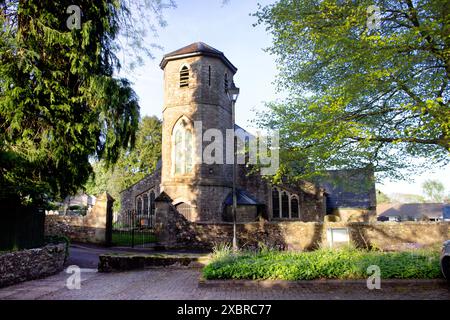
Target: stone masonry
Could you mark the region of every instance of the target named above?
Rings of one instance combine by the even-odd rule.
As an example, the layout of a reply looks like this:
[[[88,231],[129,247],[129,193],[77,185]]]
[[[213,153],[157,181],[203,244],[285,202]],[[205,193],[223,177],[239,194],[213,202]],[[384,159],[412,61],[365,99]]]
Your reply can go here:
[[[90,212],[85,216],[47,215],[45,219],[45,235],[64,235],[68,237],[73,241],[80,242],[103,244],[107,244],[108,240],[107,237],[108,207],[111,207],[114,200],[106,192],[98,197],[94,206]]]
[[[137,197],[151,190],[155,190],[155,194],[160,194],[161,171],[161,167],[157,167],[157,169],[151,174],[147,176],[129,188],[122,191],[121,196],[121,212],[126,212],[130,210],[135,210],[136,206],[135,202]]]
[[[233,129],[231,110],[231,103],[227,96],[224,86],[224,75],[228,74],[229,84],[235,71],[229,68],[219,59],[200,55],[191,58],[172,60],[165,65],[164,70],[165,92],[164,96],[162,146],[172,146],[172,132],[175,125],[180,119],[185,118],[187,130],[193,130],[194,122],[201,122],[203,132],[211,128],[219,130],[225,138],[226,129]],[[198,158],[191,174],[174,175],[173,156],[173,149],[169,147],[162,147],[162,164],[161,187],[174,201],[174,205],[180,202],[189,204],[192,208],[191,219],[195,221],[220,221],[224,198],[231,192],[232,165],[205,164]],[[180,70],[184,65],[189,66],[189,87],[179,87]],[[196,136],[194,136],[194,154],[199,154],[210,142],[203,141],[203,146],[199,144]],[[224,143],[223,148],[224,156],[226,151]]]
[[[121,193],[122,214],[131,209],[141,213],[147,213],[155,205],[149,201],[141,201],[154,191],[156,198],[162,191],[170,197],[172,206],[190,222],[205,223],[220,223],[232,221],[230,198],[232,190],[233,165],[226,161],[227,149],[232,148],[232,142],[227,145],[226,137],[227,130],[235,130],[237,136],[244,134],[250,139],[256,139],[236,124],[232,112],[232,103],[227,91],[233,83],[233,78],[237,70],[223,53],[202,42],[197,42],[165,55],[159,64],[164,73],[164,104],[162,110],[162,155],[160,165],[153,173]],[[236,185],[240,195],[237,206],[237,222],[254,222],[262,218],[269,221],[322,221],[327,211],[327,194],[325,189],[318,184],[304,181],[293,184],[281,183],[275,187],[257,172],[251,172],[251,166],[238,164]],[[223,139],[221,146],[213,153],[223,153],[223,163],[207,163],[202,157],[204,151],[212,142],[216,142],[216,136],[207,138],[203,133],[213,128]],[[368,220],[367,216],[373,214],[364,207],[351,207],[352,215],[357,220]],[[177,138],[180,131],[184,138]],[[273,192],[279,193],[278,201]],[[190,142],[186,142],[186,135],[190,137]],[[343,220],[347,219],[347,215],[342,214]]]
[[[56,245],[50,244],[44,247],[40,248],[22,250],[8,253],[0,254],[0,287],[7,286],[16,283],[48,276],[59,272],[63,270],[66,254],[66,245],[62,243]]]
[[[439,246],[450,237],[450,223],[420,222],[391,223],[387,222],[339,222],[335,223],[288,221],[268,221],[262,218],[259,222],[237,223],[237,234],[240,247],[253,249],[263,246],[285,250],[313,250],[327,245],[327,229],[332,228],[348,228],[351,243],[359,247],[367,249],[376,248],[381,250],[392,251],[424,247]],[[160,243],[168,247],[211,248],[217,244],[232,243],[233,223],[199,223],[188,221],[170,203],[170,199],[156,202],[157,218],[157,226],[156,231]]]

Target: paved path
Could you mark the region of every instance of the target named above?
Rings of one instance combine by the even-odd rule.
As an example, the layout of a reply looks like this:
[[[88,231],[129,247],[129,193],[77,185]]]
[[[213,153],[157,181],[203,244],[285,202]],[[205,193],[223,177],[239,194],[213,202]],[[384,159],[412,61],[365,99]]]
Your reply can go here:
[[[146,270],[104,274],[96,272],[99,254],[110,252],[145,252],[141,249],[119,248],[104,248],[96,246],[82,245],[73,245],[70,250],[70,256],[66,265],[78,265],[81,269],[81,289],[68,290],[66,286],[67,279],[72,275],[64,271],[56,275],[43,279],[26,282],[0,289],[0,299],[154,299],[212,299],[216,300],[243,299],[264,299],[268,300],[281,299],[435,299],[450,300],[450,290],[448,286],[440,284],[434,284],[426,286],[417,285],[382,286],[381,290],[368,290],[364,285],[359,288],[354,286],[336,287],[326,289],[322,287],[306,286],[302,288],[292,288],[288,289],[276,288],[244,288],[240,287],[220,288],[198,288],[198,280],[201,270],[184,268],[154,268]]]
[[[43,299],[47,300],[72,299],[190,299],[200,300],[259,299],[275,300],[280,299],[433,299],[450,300],[450,291],[447,286],[440,284],[429,285],[425,287],[417,285],[412,286],[400,285],[396,287],[383,288],[383,282],[381,290],[370,290],[366,288],[344,287],[325,290],[316,288],[312,286],[303,288],[284,289],[264,288],[198,288],[199,270],[184,268],[154,268],[147,270],[105,274],[94,272],[90,269],[82,273],[81,289],[70,290],[65,287],[66,279],[70,276],[64,272],[44,279],[31,281],[0,289],[0,299]]]

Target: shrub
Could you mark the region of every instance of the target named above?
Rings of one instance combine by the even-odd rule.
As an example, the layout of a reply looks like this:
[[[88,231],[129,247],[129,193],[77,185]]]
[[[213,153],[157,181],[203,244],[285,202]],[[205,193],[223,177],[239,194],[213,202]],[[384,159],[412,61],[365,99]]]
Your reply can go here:
[[[439,265],[439,252],[420,250],[415,251],[390,253],[386,252],[368,251],[348,247],[335,250],[322,248],[312,252],[285,252],[270,250],[262,250],[258,252],[241,252],[234,254],[225,254],[215,257],[210,264],[203,269],[203,276],[207,279],[269,279],[292,280],[330,279],[362,279],[368,277],[367,268],[371,265],[379,265],[381,272],[381,277],[385,279],[390,278],[442,278]]]
[[[215,245],[214,243],[212,257],[214,260],[218,260],[223,259],[227,257],[232,255],[233,251],[232,249],[232,245],[229,243],[216,243]]]

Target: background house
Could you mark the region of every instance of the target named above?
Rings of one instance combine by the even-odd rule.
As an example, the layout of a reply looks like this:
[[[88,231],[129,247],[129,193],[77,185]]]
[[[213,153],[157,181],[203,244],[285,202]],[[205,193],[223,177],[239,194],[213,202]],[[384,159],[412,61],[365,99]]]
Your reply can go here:
[[[385,204],[381,204],[377,206],[377,214],[379,222],[380,221],[443,221],[444,207],[450,207],[450,206],[442,203],[398,203],[394,204],[389,203]]]

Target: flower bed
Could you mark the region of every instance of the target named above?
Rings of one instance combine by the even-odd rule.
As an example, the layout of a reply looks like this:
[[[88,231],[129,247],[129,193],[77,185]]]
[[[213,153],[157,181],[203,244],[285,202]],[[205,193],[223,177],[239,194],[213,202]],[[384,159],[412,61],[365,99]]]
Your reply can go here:
[[[373,272],[368,273],[367,268],[372,265],[380,266],[381,278],[386,279],[427,279],[442,278],[439,263],[439,252],[435,250],[418,250],[403,252],[391,252],[367,251],[350,248],[344,248],[337,250],[321,249],[310,252],[289,252],[265,250],[258,252],[241,252],[234,254],[230,252],[217,252],[210,263],[203,270],[203,278],[208,279],[260,279],[289,280],[336,279],[365,279]]]

